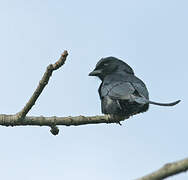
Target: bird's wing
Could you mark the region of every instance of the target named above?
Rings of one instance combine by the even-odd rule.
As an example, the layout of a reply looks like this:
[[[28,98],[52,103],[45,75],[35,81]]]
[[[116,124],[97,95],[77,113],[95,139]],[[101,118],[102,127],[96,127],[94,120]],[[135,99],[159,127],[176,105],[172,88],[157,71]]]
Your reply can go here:
[[[101,97],[107,96],[107,95],[109,96],[113,99],[130,99],[130,95],[134,93],[135,90],[131,83],[127,82],[123,82],[119,81],[117,82],[112,82],[108,84],[105,84],[105,83],[100,87],[100,91]]]
[[[131,83],[135,89],[141,97],[144,97],[149,100],[149,94],[147,89],[144,83],[138,82],[133,82]]]
[[[136,83],[124,81],[115,81],[117,82],[112,82],[109,84],[105,84],[101,85],[100,90],[100,95],[101,97],[106,96],[108,95],[110,98],[118,100],[127,100],[131,102],[135,101],[140,104],[144,104],[148,102],[148,92],[144,84],[144,87],[142,84],[135,82]]]

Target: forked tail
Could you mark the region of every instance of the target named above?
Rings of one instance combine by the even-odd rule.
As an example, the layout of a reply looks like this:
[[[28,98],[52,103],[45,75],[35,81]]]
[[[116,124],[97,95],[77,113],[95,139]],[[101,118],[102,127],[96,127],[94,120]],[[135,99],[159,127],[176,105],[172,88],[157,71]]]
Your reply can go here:
[[[181,100],[179,100],[174,102],[168,103],[160,103],[152,101],[149,101],[150,105],[151,104],[162,106],[173,106],[179,103]]]

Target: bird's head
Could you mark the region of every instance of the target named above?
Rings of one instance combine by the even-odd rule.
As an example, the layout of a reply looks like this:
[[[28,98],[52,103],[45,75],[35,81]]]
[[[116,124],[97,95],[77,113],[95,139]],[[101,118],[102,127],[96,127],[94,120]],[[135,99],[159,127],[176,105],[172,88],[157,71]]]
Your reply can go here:
[[[91,72],[90,71],[89,76],[96,76],[100,78],[102,80],[103,80],[105,76],[113,73],[119,71],[123,71],[129,74],[134,74],[134,72],[132,68],[127,64],[121,60],[114,57],[109,57],[105,58],[102,58],[96,65],[95,69]]]

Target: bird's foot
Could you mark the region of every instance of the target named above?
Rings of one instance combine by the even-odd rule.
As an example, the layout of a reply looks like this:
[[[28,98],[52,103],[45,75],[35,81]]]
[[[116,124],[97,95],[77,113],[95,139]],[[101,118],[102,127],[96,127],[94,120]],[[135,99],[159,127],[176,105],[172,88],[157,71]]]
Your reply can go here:
[[[121,122],[122,121],[129,118],[129,116],[123,116],[111,114],[106,115],[110,118],[107,119],[109,119],[109,123],[116,123],[120,125],[121,126],[122,125]]]

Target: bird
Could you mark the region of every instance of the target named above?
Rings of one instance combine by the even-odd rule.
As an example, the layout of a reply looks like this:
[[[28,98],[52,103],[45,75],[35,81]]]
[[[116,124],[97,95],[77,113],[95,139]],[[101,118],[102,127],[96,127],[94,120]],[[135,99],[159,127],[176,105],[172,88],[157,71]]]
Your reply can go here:
[[[105,58],[100,59],[93,71],[89,73],[89,76],[96,76],[102,81],[99,87],[98,91],[101,102],[101,109],[103,114],[118,116],[129,117],[141,113],[146,112],[149,108],[150,104],[162,106],[173,106],[179,103],[181,101],[179,100],[169,103],[162,103],[156,102],[149,100],[149,93],[147,88],[145,84],[142,80],[135,76],[134,70],[125,62],[115,57],[110,56]]]

